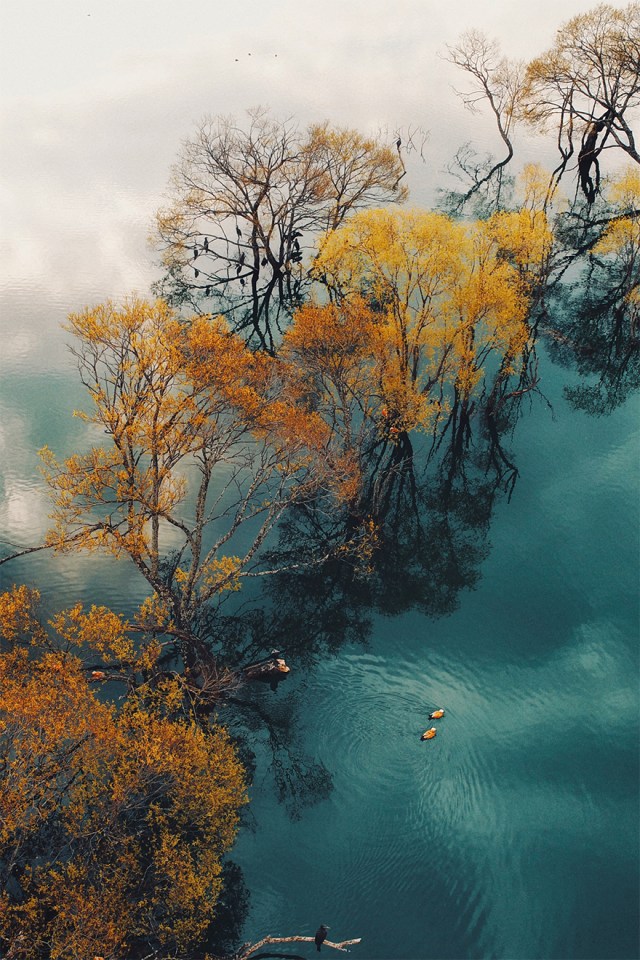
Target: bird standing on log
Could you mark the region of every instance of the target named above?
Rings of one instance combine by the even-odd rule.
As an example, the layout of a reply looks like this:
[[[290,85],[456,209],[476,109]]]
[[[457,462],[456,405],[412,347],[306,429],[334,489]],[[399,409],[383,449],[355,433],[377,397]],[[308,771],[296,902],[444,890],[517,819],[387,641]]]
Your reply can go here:
[[[316,933],[314,938],[318,953],[321,951],[321,945],[326,938],[327,934],[329,928],[325,925],[321,924]]]

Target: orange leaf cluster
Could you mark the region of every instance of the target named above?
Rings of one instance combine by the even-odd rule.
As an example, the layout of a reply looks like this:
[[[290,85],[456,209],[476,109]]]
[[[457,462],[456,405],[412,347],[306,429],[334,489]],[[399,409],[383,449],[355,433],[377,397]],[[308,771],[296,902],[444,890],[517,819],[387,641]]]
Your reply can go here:
[[[0,657],[0,828],[2,887],[0,902],[0,944],[15,957],[126,956],[142,943],[155,947],[158,956],[171,955],[200,941],[213,914],[220,887],[220,859],[234,841],[239,807],[245,800],[243,773],[226,732],[218,727],[202,729],[191,722],[170,719],[146,708],[141,698],[129,699],[121,709],[100,700],[90,686],[81,661],[64,648],[87,643],[98,650],[117,652],[124,641],[119,617],[103,608],[84,614],[78,606],[52,620],[59,633],[48,651],[36,658],[18,643]],[[1,633],[13,639],[16,622],[33,615],[33,597],[21,587],[0,597]]]

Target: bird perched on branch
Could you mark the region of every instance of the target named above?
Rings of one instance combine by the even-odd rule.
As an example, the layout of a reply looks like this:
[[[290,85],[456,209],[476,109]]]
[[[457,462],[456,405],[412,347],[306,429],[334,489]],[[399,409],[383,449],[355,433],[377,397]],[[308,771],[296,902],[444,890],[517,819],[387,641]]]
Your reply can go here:
[[[315,934],[315,938],[314,938],[318,953],[321,951],[321,945],[327,937],[327,933],[329,928],[325,925],[321,924]]]

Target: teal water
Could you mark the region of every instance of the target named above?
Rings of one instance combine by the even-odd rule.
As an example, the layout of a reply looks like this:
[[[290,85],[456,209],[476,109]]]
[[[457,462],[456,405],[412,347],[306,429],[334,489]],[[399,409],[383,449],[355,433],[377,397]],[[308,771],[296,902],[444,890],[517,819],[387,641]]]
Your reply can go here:
[[[353,642],[340,617],[326,620],[324,641],[332,652],[310,659],[292,654],[293,676],[274,693],[267,688],[250,692],[264,710],[283,721],[285,731],[276,750],[258,725],[249,740],[257,759],[249,814],[234,851],[250,894],[242,937],[312,932],[324,921],[336,939],[363,937],[353,955],[362,958],[633,958],[638,956],[638,443],[636,398],[601,419],[572,409],[562,391],[577,377],[543,355],[540,380],[549,404],[536,400],[517,425],[509,447],[520,473],[511,501],[498,499],[486,537],[481,531],[477,585],[457,594],[457,608],[449,616],[431,617],[419,611],[420,596],[403,598],[404,613],[382,616],[373,601],[350,618],[362,618],[362,642]],[[37,470],[37,449],[46,442],[60,452],[77,449],[92,439],[70,412],[83,402],[72,368],[45,379],[20,361],[7,366],[0,391],[4,443],[2,529],[8,540],[37,541],[49,508]],[[96,557],[51,558],[45,552],[0,568],[3,585],[22,580],[40,586],[50,610],[82,598],[126,611],[146,593],[127,565]],[[252,604],[268,603],[273,624],[286,606],[290,645],[305,649],[307,596],[250,596]],[[287,805],[277,791],[274,762],[287,772],[307,802]],[[446,708],[435,741],[419,742],[430,709]]]
[[[639,958],[639,938],[639,468],[638,397],[633,394],[607,417],[590,416],[567,403],[563,387],[580,382],[570,362],[562,368],[540,347],[540,386],[552,407],[537,398],[505,441],[520,474],[510,500],[497,495],[492,511],[467,501],[458,540],[432,535],[432,580],[399,578],[384,596],[349,597],[325,580],[243,593],[248,611],[262,610],[293,671],[279,688],[246,691],[272,723],[254,723],[248,739],[255,758],[249,810],[233,853],[249,894],[240,938],[251,941],[267,934],[311,934],[324,921],[334,939],[362,937],[353,960]],[[180,142],[205,112],[242,115],[247,106],[270,102],[276,114],[374,129],[429,127],[425,161],[408,157],[411,204],[432,203],[445,165],[466,138],[482,151],[501,149],[486,117],[465,112],[450,89],[461,79],[438,55],[466,28],[482,26],[513,56],[530,58],[550,44],[557,21],[594,5],[569,0],[563,5],[506,0],[484,4],[375,3],[271,6],[250,1],[240,11],[194,1],[188,9],[157,0],[151,19],[144,4],[59,5],[5,0],[5,128],[0,159],[7,184],[0,220],[3,268],[0,288],[0,551],[41,541],[50,511],[36,451],[46,443],[61,457],[82,449],[96,438],[71,412],[85,403],[60,326],[69,311],[147,288],[155,277],[146,240]],[[37,554],[0,567],[0,589],[21,581],[40,588],[48,611],[83,600],[127,612],[146,596],[145,586],[128,565],[102,557]],[[554,159],[553,149],[521,132],[522,159]],[[447,709],[434,741],[420,742],[430,709]]]
[[[276,803],[268,777],[258,777],[251,793],[256,832],[242,834],[235,852],[252,894],[247,937],[266,931],[312,930],[323,919],[337,938],[363,936],[357,955],[369,958],[499,957],[503,958],[632,957],[638,956],[638,526],[636,405],[630,405],[607,419],[591,419],[570,409],[560,394],[568,374],[545,364],[544,383],[555,413],[539,405],[519,426],[513,447],[521,474],[510,504],[500,504],[490,529],[491,548],[475,591],[461,595],[457,612],[435,621],[413,612],[374,620],[369,647],[348,646],[303,677],[293,678],[305,748],[327,767],[333,778],[332,794],[293,823]],[[438,705],[447,708],[435,741],[419,742],[429,711]]]

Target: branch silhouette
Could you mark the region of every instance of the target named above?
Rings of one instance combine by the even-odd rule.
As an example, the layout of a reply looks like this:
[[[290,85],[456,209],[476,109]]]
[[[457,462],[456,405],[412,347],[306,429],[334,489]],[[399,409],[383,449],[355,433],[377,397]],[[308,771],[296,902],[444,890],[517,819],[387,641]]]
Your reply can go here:
[[[261,948],[270,944],[299,942],[315,944],[315,937],[295,935],[286,937],[279,937],[269,935],[253,944],[244,944],[238,953],[227,960],[247,960],[251,956],[255,960],[259,958],[288,956],[290,960],[295,960],[294,955],[287,955],[270,953],[256,954]],[[356,938],[338,942],[334,942],[327,939],[323,940],[323,946],[343,952],[349,952],[349,947],[360,943],[362,938]]]

